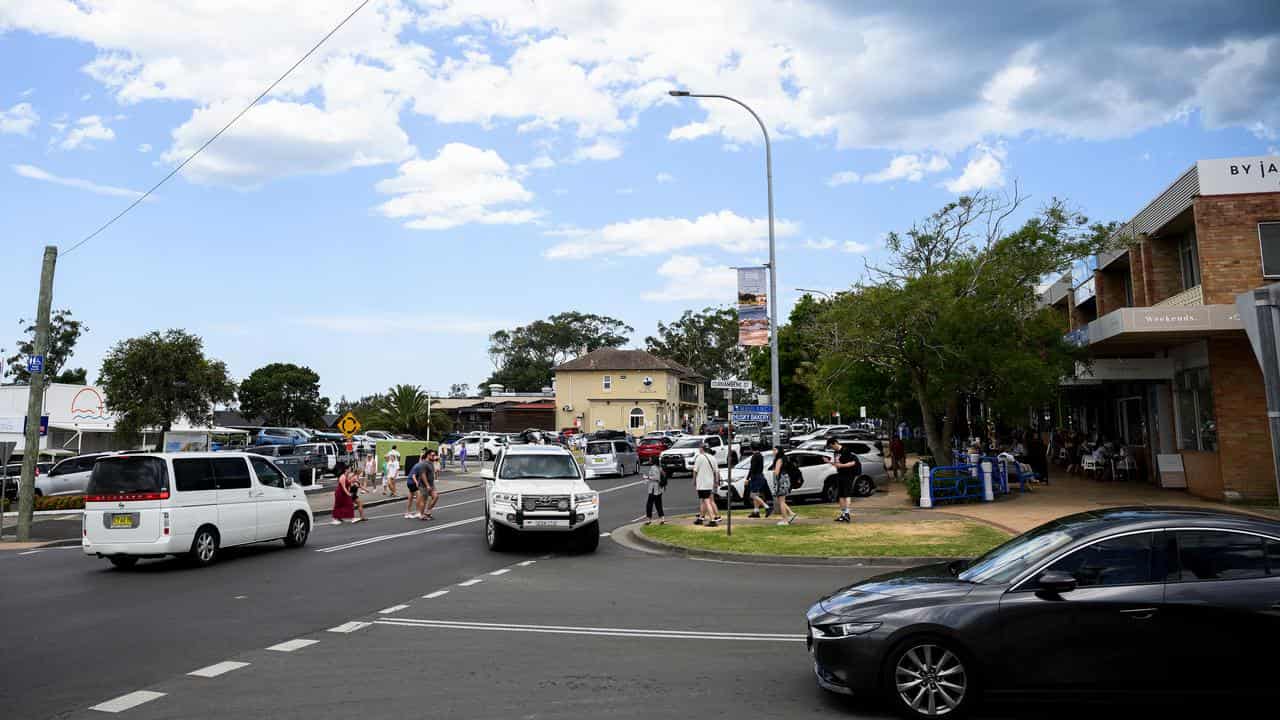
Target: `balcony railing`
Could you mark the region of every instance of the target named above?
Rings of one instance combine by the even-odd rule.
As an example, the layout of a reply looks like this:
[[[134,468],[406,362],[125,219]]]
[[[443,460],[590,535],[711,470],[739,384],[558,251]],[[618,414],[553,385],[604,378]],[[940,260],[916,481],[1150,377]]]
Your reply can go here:
[[[1203,297],[1202,286],[1197,285],[1154,304],[1154,307],[1175,307],[1204,306]]]

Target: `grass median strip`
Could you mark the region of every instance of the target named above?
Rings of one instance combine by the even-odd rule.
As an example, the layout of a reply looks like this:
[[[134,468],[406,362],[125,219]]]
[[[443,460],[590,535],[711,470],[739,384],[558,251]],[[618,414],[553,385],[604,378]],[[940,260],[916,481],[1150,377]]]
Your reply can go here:
[[[915,521],[899,515],[890,523],[879,517],[874,521],[861,520],[855,509],[853,522],[848,524],[832,522],[835,511],[832,506],[796,508],[800,518],[792,525],[778,526],[775,519],[763,520],[739,519],[735,513],[732,536],[727,535],[724,521],[717,529],[691,525],[685,518],[666,525],[647,525],[641,530],[647,537],[681,547],[704,550],[769,555],[828,557],[973,557],[1010,538],[1007,533],[980,522],[946,519]]]

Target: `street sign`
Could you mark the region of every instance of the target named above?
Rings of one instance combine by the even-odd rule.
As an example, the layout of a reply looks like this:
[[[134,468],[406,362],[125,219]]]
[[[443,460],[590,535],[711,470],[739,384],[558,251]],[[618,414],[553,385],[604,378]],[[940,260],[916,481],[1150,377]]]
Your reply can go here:
[[[750,405],[736,404],[731,407],[731,411],[737,413],[764,413],[768,414],[772,412],[772,405]]]
[[[731,405],[730,418],[734,423],[751,422],[769,422],[772,418],[772,405]]]
[[[43,373],[45,357],[44,355],[33,355],[28,358],[27,369],[29,373]]]
[[[734,379],[713,379],[710,383],[711,389],[723,389],[739,391],[750,391],[754,385],[749,381]]]
[[[40,418],[39,432],[38,433],[39,437],[45,437],[48,435],[49,417],[48,415],[42,415]],[[23,416],[23,432],[25,435],[27,424],[27,418]]]
[[[345,437],[349,438],[361,430],[362,425],[352,412],[348,411],[337,423],[337,428]]]

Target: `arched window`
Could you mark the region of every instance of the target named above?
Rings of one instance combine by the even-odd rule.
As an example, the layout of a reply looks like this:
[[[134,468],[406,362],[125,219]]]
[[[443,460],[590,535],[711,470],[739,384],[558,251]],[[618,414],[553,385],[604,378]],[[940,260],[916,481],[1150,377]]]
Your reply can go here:
[[[632,409],[630,412],[630,422],[629,427],[632,429],[644,429],[645,419],[644,411],[638,407]]]

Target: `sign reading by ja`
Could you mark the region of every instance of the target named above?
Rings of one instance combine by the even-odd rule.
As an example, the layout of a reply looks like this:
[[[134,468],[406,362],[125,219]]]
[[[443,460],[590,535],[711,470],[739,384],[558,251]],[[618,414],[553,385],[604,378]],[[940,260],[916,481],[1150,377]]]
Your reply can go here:
[[[28,358],[27,367],[27,371],[30,373],[44,373],[45,355],[33,355]]]

